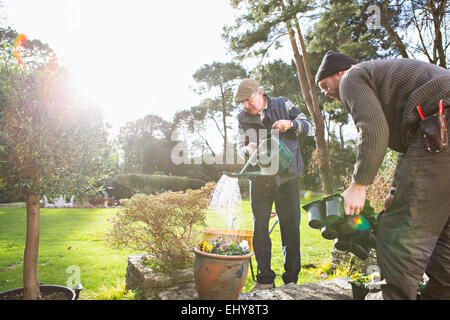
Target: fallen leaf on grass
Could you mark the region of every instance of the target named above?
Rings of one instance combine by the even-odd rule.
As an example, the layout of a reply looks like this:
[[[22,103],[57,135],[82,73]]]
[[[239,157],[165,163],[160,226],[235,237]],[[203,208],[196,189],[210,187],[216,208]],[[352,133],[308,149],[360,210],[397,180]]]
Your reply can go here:
[[[21,262],[19,262],[15,264],[9,267],[8,266],[8,270],[13,270],[17,268],[17,267],[21,265]]]

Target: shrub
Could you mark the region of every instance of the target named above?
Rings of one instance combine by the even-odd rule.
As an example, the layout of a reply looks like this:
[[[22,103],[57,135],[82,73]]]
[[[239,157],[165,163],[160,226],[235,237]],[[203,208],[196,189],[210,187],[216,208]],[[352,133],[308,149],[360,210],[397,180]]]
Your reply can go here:
[[[103,286],[99,288],[96,292],[88,291],[82,291],[80,295],[80,299],[93,300],[138,300],[139,296],[135,291],[126,290],[124,281],[117,281],[116,287],[103,285]]]
[[[198,236],[197,227],[205,224],[206,212],[215,183],[208,183],[199,190],[188,189],[184,192],[174,192],[170,191],[154,195],[137,195],[127,200],[122,200],[115,216],[111,219],[112,227],[107,236],[107,242],[116,247],[126,247],[147,253],[151,256],[149,265],[160,271],[186,268],[192,261],[192,249],[196,244]]]
[[[114,198],[100,197],[92,197],[88,199],[88,203],[93,206],[96,207],[105,207],[105,202],[107,202],[108,206],[111,207],[115,205],[115,201]]]
[[[156,175],[134,174],[124,174],[120,175],[116,175],[110,183],[113,188],[109,194],[117,199],[129,198],[138,193],[149,194],[155,194],[167,191],[183,191],[189,189],[198,189],[206,183],[201,180],[178,176]]]
[[[394,175],[396,165],[397,157],[397,153],[394,151],[389,149],[385,156],[384,160],[372,184],[368,186],[367,191],[367,198],[377,213],[384,209],[384,200],[389,191]]]

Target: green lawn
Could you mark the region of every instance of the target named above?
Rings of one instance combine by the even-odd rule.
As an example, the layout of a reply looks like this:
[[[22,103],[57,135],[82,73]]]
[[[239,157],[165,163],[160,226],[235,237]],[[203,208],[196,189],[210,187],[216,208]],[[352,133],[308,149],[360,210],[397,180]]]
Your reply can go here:
[[[38,265],[39,280],[45,284],[66,285],[68,278],[74,274],[66,273],[67,268],[72,265],[78,266],[81,272],[80,277],[84,288],[82,292],[95,291],[102,286],[116,286],[119,279],[123,281],[127,263],[127,255],[134,253],[129,250],[115,250],[106,246],[102,238],[104,231],[109,226],[108,219],[114,214],[114,209],[41,209],[41,218],[40,241]],[[24,247],[26,227],[26,213],[24,208],[15,209],[0,209],[0,291],[6,290],[23,286],[22,280]]]
[[[41,209],[41,225],[39,259],[39,280],[46,284],[66,285],[67,281],[71,274],[65,272],[70,265],[78,266],[81,272],[80,277],[84,288],[81,297],[89,293],[93,293],[105,287],[117,287],[119,282],[123,285],[127,262],[127,256],[136,252],[129,250],[117,250],[107,247],[102,239],[105,232],[109,227],[108,219],[114,214],[114,209]],[[23,286],[22,280],[23,260],[26,226],[26,214],[24,208],[0,208],[0,292],[6,290]],[[322,238],[319,231],[307,226],[307,215],[302,209],[301,237],[302,265],[317,264],[330,258],[332,242]],[[271,236],[272,240],[272,267],[277,274],[276,285],[282,285],[283,259],[281,251],[280,228],[276,226]],[[252,229],[252,218],[249,200],[244,200],[240,211],[242,229]],[[316,282],[321,280],[314,269],[301,268],[299,283]],[[216,212],[208,212],[207,223],[209,227],[218,228],[226,228],[227,224]],[[250,273],[243,291],[248,291],[253,287],[254,283]],[[254,269],[256,273],[256,261],[252,258]]]

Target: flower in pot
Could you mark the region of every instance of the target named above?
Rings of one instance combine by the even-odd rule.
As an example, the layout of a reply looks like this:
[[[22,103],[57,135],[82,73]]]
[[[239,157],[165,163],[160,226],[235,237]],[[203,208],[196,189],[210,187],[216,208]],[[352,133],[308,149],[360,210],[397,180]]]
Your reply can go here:
[[[356,300],[364,300],[366,295],[369,293],[368,284],[374,281],[374,274],[368,275],[366,274],[356,273],[350,276],[352,280],[350,282],[352,287],[352,291],[353,299]]]
[[[221,240],[217,240],[212,242],[202,241],[194,249],[195,254],[194,267],[194,276],[196,288],[200,299],[213,300],[236,300],[240,293],[246,280],[248,273],[248,263],[253,254],[249,248],[248,242],[245,240],[240,243],[234,242],[226,242]]]

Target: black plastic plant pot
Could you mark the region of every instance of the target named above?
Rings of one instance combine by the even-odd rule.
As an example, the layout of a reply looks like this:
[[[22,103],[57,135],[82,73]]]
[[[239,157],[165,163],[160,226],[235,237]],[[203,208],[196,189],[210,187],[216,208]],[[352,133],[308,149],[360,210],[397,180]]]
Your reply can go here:
[[[351,248],[351,244],[348,238],[347,237],[343,237],[339,235],[334,241],[334,246],[337,250],[342,251],[349,251]]]
[[[338,236],[339,235],[337,230],[332,227],[334,226],[328,225],[322,228],[321,227],[322,237],[328,240],[332,240],[337,238]]]
[[[326,213],[326,223],[334,223],[344,217],[344,211],[343,200],[341,196],[336,194],[336,195],[331,196],[324,199],[325,203]]]
[[[322,207],[323,207],[321,202],[316,201],[302,207],[308,212],[308,225],[312,228],[316,229],[320,229],[324,227],[325,226],[325,222],[323,220]]]
[[[374,234],[370,232],[369,237],[369,244],[371,248],[376,249],[376,238]]]
[[[349,251],[359,258],[360,259],[364,261],[365,260],[369,257],[370,253],[369,251],[360,244],[353,241],[352,241],[351,245],[351,249]]]
[[[369,293],[369,290],[363,286],[363,285],[351,282],[352,291],[352,295],[354,300],[365,300],[366,295]]]
[[[44,301],[48,296],[47,300],[77,300],[79,296],[80,291],[82,290],[82,286],[79,284],[74,291],[69,287],[54,285],[39,285],[39,289]],[[23,299],[23,295],[24,287],[18,288],[2,292],[0,292],[0,300],[16,300]]]

